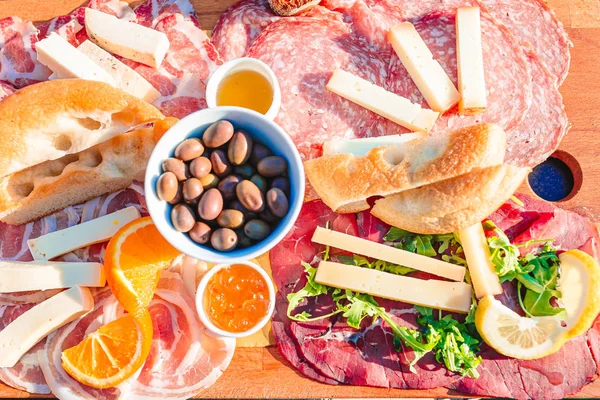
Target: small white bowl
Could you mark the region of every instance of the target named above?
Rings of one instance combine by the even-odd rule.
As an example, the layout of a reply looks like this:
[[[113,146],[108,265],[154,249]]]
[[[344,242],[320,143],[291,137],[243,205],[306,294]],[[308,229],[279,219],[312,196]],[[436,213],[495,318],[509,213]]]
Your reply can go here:
[[[197,111],[182,119],[164,134],[155,147],[149,159],[145,177],[145,192],[148,211],[161,235],[178,250],[192,257],[209,263],[220,264],[231,264],[251,259],[267,252],[282,240],[293,226],[300,212],[303,202],[305,187],[305,176],[302,162],[295,145],[283,129],[260,113],[249,109],[238,107],[217,107]],[[159,199],[156,192],[156,183],[162,172],[162,162],[173,155],[175,147],[184,140],[191,137],[199,137],[207,127],[219,120],[228,120],[238,129],[246,130],[253,139],[259,141],[277,155],[285,158],[288,164],[288,176],[290,183],[289,209],[288,213],[268,237],[250,247],[243,249],[237,249],[227,252],[220,252],[207,245],[201,245],[191,240],[188,234],[176,231],[172,224],[170,215],[173,206]]]
[[[269,82],[273,90],[273,100],[271,106],[265,115],[269,120],[274,120],[280,110],[281,104],[281,90],[277,79],[274,73],[270,67],[262,61],[252,58],[245,57],[231,60],[220,66],[212,73],[208,81],[206,89],[206,100],[209,108],[217,107],[217,91],[220,84],[223,79],[230,74],[242,70],[251,70],[259,73],[265,77]]]
[[[217,335],[233,338],[243,338],[254,334],[264,327],[270,320],[274,311],[275,303],[275,290],[273,282],[263,268],[251,262],[238,262],[234,264],[239,264],[248,266],[260,273],[260,274],[267,283],[269,295],[269,303],[266,315],[254,327],[247,331],[235,333],[223,330],[215,326],[207,315],[204,306],[204,296],[208,282],[217,272],[232,265],[233,264],[222,264],[212,267],[202,278],[199,284],[196,294],[196,308],[201,321],[209,331]]]

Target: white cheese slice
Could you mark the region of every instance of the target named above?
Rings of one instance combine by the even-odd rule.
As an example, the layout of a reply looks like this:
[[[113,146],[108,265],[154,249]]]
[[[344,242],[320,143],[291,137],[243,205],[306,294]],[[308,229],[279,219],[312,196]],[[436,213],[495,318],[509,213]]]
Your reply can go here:
[[[325,245],[380,260],[408,267],[459,282],[463,281],[466,270],[464,267],[399,249],[389,246],[321,227],[317,227],[312,239],[313,242]]]
[[[491,256],[487,240],[481,224],[479,223],[458,232],[465,256],[470,276],[477,298],[481,298],[488,295],[494,295],[501,294],[503,290],[491,260]]]
[[[73,250],[109,240],[121,227],[134,220],[140,218],[140,212],[134,207],[127,208],[99,218],[33,239],[28,240],[28,246],[35,260],[49,260]]]
[[[442,113],[454,106],[460,100],[460,95],[453,83],[441,66],[433,57],[431,52],[413,25],[409,22],[403,22],[393,27],[388,34],[388,39],[392,45],[396,53],[430,107],[434,110]]]
[[[88,288],[74,287],[56,295],[32,308],[21,315],[0,332],[0,367],[13,367],[27,351],[50,333],[64,325],[80,317],[93,309],[94,305],[93,296]]]
[[[62,262],[50,262],[44,261],[24,262],[0,261],[0,293],[5,293],[68,288],[76,286],[93,287],[102,287],[106,285],[106,279],[104,273],[103,265],[99,263],[73,262],[74,263]]]
[[[461,96],[459,103],[459,113],[466,115],[476,115],[482,113],[487,106],[486,90],[482,49],[482,40],[480,16],[480,11],[479,7],[458,7],[456,17],[456,35],[457,55],[458,89]]]
[[[405,98],[397,95],[352,74],[340,69],[336,69],[330,79],[326,86],[328,90],[341,96],[367,109],[392,121],[413,131],[418,131],[429,132],[440,114],[429,109],[423,109],[420,105],[416,104]]]
[[[438,280],[423,280],[384,272],[367,268],[331,262],[323,261],[319,263],[315,278],[315,282],[325,285],[371,295],[397,301],[438,309],[461,313],[468,313],[470,309],[472,290],[471,286],[463,282],[450,282]]]
[[[111,75],[79,51],[67,41],[54,32],[46,38],[36,43],[37,59],[41,63],[50,69],[55,77],[61,79],[77,78],[103,82],[115,86],[115,81]]]
[[[116,83],[116,87],[130,94],[148,102],[152,102],[161,96],[160,92],[154,88],[151,84],[135,71],[101,48],[88,39],[78,46],[78,50],[84,54],[112,76]]]
[[[121,20],[116,17],[96,10],[91,8],[85,8],[85,26],[90,40],[102,48],[112,53],[150,66],[157,69],[161,64],[169,47],[169,41],[166,34],[138,24]]]
[[[398,135],[392,135],[366,138],[342,140],[336,140],[328,141],[323,143],[323,156],[339,154],[353,154],[357,156],[364,156],[372,149],[384,146],[394,146],[408,142],[412,140],[425,137],[425,134],[420,132],[415,132]]]

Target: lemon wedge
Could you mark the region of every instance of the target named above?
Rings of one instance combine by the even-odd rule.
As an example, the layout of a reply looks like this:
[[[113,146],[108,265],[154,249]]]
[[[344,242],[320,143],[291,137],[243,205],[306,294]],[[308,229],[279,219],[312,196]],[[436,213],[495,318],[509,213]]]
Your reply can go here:
[[[594,258],[579,250],[572,250],[559,255],[561,272],[557,288],[562,294],[560,301],[566,312],[566,317],[536,317],[532,318],[522,317],[491,296],[486,296],[480,300],[475,318],[476,327],[485,342],[501,354],[518,359],[538,359],[554,353],[559,350],[566,341],[587,331],[592,325],[600,312],[600,267]]]

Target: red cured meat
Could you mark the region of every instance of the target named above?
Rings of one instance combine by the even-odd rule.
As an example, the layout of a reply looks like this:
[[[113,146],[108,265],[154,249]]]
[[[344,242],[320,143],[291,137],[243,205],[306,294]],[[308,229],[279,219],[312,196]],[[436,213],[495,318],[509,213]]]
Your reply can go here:
[[[556,77],[549,72],[531,50],[527,50],[527,56],[532,68],[532,89],[533,101],[522,122],[515,128],[507,131],[507,151],[506,162],[524,166],[532,167],[543,161],[557,149],[562,139],[568,130],[569,125],[562,97],[556,85]]]
[[[0,81],[0,101],[4,98],[15,92],[16,90],[10,83],[2,81]]]
[[[351,35],[349,27],[343,21],[331,19],[281,19],[271,24],[258,36],[248,52],[249,56],[262,60],[272,68],[280,81],[286,83],[281,85],[282,97],[282,107],[275,121],[285,130],[295,143],[304,158],[313,154],[312,146],[332,139],[376,136],[382,135],[373,127],[378,118],[375,114],[326,90],[325,86],[333,70],[339,67],[381,85],[385,79],[385,62],[376,54],[365,51]]]
[[[459,116],[456,107],[440,117],[433,128],[432,133],[441,133],[482,122],[495,122],[507,130],[517,127],[524,117],[531,104],[531,67],[521,47],[512,34],[503,26],[498,24],[486,13],[481,14],[484,67],[487,72],[486,83],[488,106],[485,112],[478,116]],[[437,60],[453,82],[457,84],[456,44],[455,25],[455,8],[447,11],[434,12],[414,22],[415,27]],[[394,92],[424,106],[428,105],[397,56],[392,58],[388,86]],[[499,57],[499,53],[505,56]]]
[[[570,53],[569,46],[571,45],[564,27],[544,1],[540,0],[477,0],[497,19],[507,27],[523,44],[532,48],[538,56],[543,64],[557,79],[559,85],[563,82],[568,72],[570,61]]]
[[[269,9],[268,0],[241,0],[230,7],[223,13],[220,16],[213,30],[212,41],[224,61],[245,56],[252,43],[262,30],[272,22],[280,18]]]
[[[0,368],[0,380],[13,387],[30,393],[45,394],[51,393],[41,372],[38,365],[37,352],[44,348],[45,338],[24,355],[14,367],[10,368]],[[0,331],[5,328],[18,317],[33,307],[34,303],[25,305],[9,306],[0,306]]]
[[[186,0],[153,0],[142,3],[135,8],[135,13],[138,23],[149,27],[153,27],[157,24],[159,20],[167,16],[175,14],[180,14],[187,20],[193,20],[197,25],[197,18],[192,4]]]

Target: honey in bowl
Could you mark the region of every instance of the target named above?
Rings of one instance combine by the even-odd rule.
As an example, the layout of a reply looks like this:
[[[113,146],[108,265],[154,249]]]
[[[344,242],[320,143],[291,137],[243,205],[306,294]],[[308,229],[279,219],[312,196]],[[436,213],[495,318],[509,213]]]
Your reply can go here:
[[[267,282],[259,272],[249,266],[241,264],[234,264],[216,272],[209,280],[206,287],[203,300],[205,313],[212,323],[219,329],[233,333],[246,332],[261,322],[268,312],[270,300]]]
[[[231,73],[223,78],[217,89],[217,106],[237,106],[251,109],[265,115],[273,103],[273,89],[268,79],[260,73],[252,70],[240,70]]]

